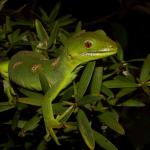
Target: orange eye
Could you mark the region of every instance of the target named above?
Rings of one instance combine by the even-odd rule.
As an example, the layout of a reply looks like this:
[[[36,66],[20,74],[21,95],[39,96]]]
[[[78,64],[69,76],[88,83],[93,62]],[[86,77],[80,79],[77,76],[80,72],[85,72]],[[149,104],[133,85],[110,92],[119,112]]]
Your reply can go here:
[[[93,43],[91,42],[93,41],[88,40],[87,39],[84,43],[85,48],[91,48]]]

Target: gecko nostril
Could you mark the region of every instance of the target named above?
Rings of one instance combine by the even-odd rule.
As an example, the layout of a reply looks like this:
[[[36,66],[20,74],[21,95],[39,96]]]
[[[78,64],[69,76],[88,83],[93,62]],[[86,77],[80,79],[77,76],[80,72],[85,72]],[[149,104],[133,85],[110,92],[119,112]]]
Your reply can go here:
[[[114,49],[114,45],[109,45],[108,48],[113,49]]]

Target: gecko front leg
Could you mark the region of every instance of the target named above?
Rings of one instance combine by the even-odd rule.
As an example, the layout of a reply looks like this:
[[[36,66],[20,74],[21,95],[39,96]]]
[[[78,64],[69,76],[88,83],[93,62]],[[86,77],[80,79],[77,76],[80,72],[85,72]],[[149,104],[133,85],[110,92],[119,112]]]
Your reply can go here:
[[[4,92],[7,96],[8,98],[8,102],[9,104],[13,104],[14,102],[14,97],[16,94],[9,81],[10,80],[3,80]]]
[[[62,81],[60,81],[55,84],[50,88],[49,89],[45,95],[44,96],[42,104],[42,109],[44,121],[45,122],[46,132],[47,132],[45,137],[47,138],[45,139],[49,139],[50,136],[54,139],[57,144],[59,143],[56,136],[54,131],[53,128],[60,128],[64,125],[58,121],[54,116],[52,105],[52,101],[56,98],[59,93],[64,87],[64,86],[66,83],[66,81],[64,80]]]
[[[3,61],[1,61],[0,64],[0,73],[2,77],[4,80],[3,81],[4,93],[7,95],[9,104],[12,104],[13,103],[14,95],[16,95],[16,92],[15,94],[14,90],[11,85],[9,80],[8,69],[9,61],[7,60]]]

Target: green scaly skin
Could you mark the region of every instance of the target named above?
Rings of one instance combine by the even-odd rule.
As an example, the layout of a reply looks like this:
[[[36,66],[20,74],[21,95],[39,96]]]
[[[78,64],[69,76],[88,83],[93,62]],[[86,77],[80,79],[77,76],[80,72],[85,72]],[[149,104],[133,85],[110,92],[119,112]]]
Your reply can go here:
[[[48,138],[50,134],[58,144],[53,128],[59,128],[63,125],[56,119],[54,117],[52,106],[52,101],[56,98],[60,91],[66,87],[76,76],[79,69],[77,68],[82,64],[94,60],[100,59],[114,54],[117,52],[117,48],[116,43],[109,38],[103,30],[98,30],[93,32],[86,32],[84,31],[75,35],[68,39],[64,45],[64,49],[59,57],[52,61],[48,59],[40,53],[28,51],[21,51],[16,54],[11,58],[8,69],[9,79],[19,85],[25,88],[33,90],[38,90],[38,91],[42,90],[41,87],[39,77],[39,72],[43,72],[47,79],[49,83],[50,87],[47,92],[44,96],[42,104],[43,115],[45,123]],[[7,72],[4,66],[0,71],[3,75],[3,71]]]

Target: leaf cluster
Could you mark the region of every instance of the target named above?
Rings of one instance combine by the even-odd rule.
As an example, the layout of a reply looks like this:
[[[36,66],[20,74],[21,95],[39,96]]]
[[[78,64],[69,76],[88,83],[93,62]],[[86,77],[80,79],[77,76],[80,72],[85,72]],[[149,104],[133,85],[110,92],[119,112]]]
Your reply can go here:
[[[129,109],[143,107],[147,104],[150,96],[150,53],[145,59],[127,60],[124,59],[124,52],[122,47],[118,42],[118,51],[117,55],[105,59],[101,61],[101,65],[95,61],[89,62],[81,72],[78,78],[61,92],[53,105],[54,114],[56,115],[58,120],[64,124],[64,128],[56,130],[57,136],[62,145],[65,143],[79,143],[83,142],[85,147],[87,147],[92,150],[96,149],[99,146],[107,150],[117,150],[117,142],[114,144],[110,141],[115,139],[110,136],[113,132],[117,140],[121,136],[125,135],[126,131],[120,121],[123,108]],[[4,58],[8,58],[8,54],[28,47],[34,51],[40,52],[49,56],[56,56],[60,53],[59,48],[63,46],[63,42],[72,34],[81,30],[81,21],[75,27],[74,32],[68,31],[65,27],[75,22],[75,19],[68,15],[58,18],[57,17],[60,6],[59,2],[53,9],[49,15],[40,7],[40,14],[36,19],[35,23],[31,20],[17,20],[13,21],[8,15],[6,16],[5,23],[0,26],[0,57]],[[0,111],[3,115],[7,114],[13,117],[9,120],[1,120],[3,126],[7,126],[15,133],[16,137],[12,139],[8,130],[8,135],[0,146],[1,148],[6,149],[21,147],[28,149],[33,147],[39,149],[45,149],[47,144],[40,135],[44,133],[43,128],[43,119],[41,109],[41,102],[43,95],[41,92],[30,91],[22,88],[17,88],[17,97],[14,95],[15,103],[11,104],[5,99],[1,98],[0,107]],[[44,92],[48,89],[49,85],[44,75],[40,74],[41,85]],[[19,143],[15,144],[19,136],[22,140],[23,137],[28,137],[32,139],[31,141],[25,140],[23,146]],[[141,62],[141,67],[136,66],[135,62]],[[77,133],[79,140],[74,138]],[[49,139],[51,144],[53,144],[52,140]]]

